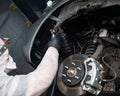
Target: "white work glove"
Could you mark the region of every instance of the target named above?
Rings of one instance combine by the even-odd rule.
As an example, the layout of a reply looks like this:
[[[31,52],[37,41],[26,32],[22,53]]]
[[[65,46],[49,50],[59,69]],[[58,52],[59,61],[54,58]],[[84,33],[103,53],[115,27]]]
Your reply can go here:
[[[0,37],[0,71],[3,71],[7,73],[13,70],[14,69],[16,69],[16,64],[13,60],[11,56],[9,55],[8,46],[8,38],[5,38],[1,39]]]

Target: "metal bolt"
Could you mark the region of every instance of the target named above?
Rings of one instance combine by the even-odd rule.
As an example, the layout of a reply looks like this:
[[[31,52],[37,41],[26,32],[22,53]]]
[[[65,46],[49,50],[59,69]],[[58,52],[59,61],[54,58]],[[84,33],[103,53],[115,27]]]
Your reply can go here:
[[[79,79],[79,77],[77,76],[75,76],[75,79]]]
[[[72,81],[69,79],[67,79],[67,82],[71,83]]]
[[[73,65],[75,66],[76,65],[73,61],[72,64]]]
[[[63,66],[67,69],[68,69],[68,66]]]
[[[47,6],[50,7],[53,5],[53,1],[52,0],[48,0],[50,1],[47,1]]]
[[[66,74],[62,74],[63,77],[66,77]]]
[[[74,67],[70,67],[67,71],[67,76],[70,77],[74,77],[77,73],[77,69]]]
[[[80,71],[82,69],[79,67],[76,68]]]

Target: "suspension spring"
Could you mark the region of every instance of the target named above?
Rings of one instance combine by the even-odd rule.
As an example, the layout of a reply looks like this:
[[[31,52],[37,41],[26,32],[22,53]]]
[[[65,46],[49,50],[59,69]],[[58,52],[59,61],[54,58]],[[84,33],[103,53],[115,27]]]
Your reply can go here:
[[[85,51],[85,55],[88,55],[86,56],[91,57],[95,52],[97,47],[95,43],[91,42],[89,42]]]

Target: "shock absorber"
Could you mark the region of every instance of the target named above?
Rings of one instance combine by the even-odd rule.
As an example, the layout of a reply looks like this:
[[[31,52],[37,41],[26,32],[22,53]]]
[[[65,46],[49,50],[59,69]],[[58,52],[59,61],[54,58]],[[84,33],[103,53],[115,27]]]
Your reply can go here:
[[[60,31],[60,35],[62,40],[62,49],[64,54],[63,58],[64,56],[65,58],[73,54],[73,49],[70,43],[68,36],[66,34],[65,32],[64,34],[63,30],[61,33]]]

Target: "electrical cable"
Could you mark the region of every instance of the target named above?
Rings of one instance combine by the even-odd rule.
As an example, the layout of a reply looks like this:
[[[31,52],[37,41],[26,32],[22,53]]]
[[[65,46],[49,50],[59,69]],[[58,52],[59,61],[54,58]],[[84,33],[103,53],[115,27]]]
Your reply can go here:
[[[78,41],[77,43],[80,49],[82,49],[82,47]]]
[[[105,58],[108,56],[104,56],[103,58],[102,56],[102,60],[105,65],[114,73],[114,77],[111,79],[103,79],[104,82],[110,82],[115,80],[117,76],[116,72],[115,72],[111,66],[107,63],[105,62]]]

